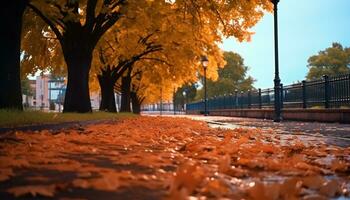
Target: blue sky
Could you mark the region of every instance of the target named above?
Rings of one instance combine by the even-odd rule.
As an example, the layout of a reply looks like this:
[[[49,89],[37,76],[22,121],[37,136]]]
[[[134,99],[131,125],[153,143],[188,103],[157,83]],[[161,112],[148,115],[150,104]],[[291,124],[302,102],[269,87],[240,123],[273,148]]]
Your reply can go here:
[[[331,46],[332,42],[338,42],[347,47],[350,47],[350,0],[281,0],[278,6],[279,31],[280,76],[283,84],[287,85],[299,80],[303,80],[308,70],[307,65],[307,60],[310,56],[318,53],[319,51]],[[267,13],[259,23],[252,29],[255,33],[251,42],[240,43],[231,38],[225,40],[221,46],[223,50],[238,52],[244,59],[245,63],[250,69],[248,74],[257,80],[254,85],[257,88],[273,87],[274,69],[273,14]]]

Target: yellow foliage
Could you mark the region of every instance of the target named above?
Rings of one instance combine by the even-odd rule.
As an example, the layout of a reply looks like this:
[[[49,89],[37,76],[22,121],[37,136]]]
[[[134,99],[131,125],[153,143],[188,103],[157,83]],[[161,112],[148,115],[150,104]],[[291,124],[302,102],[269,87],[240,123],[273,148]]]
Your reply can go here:
[[[250,30],[261,18],[265,11],[271,11],[272,7],[270,0],[253,0],[249,1],[243,0],[228,1],[214,0],[198,0],[194,1],[184,0],[169,1],[159,0],[127,0],[125,4],[113,8],[104,6],[103,1],[98,0],[95,13],[111,13],[113,9],[120,9],[123,15],[113,27],[108,30],[95,48],[90,76],[91,90],[97,90],[96,74],[108,65],[114,66],[123,61],[130,59],[145,51],[147,44],[160,45],[162,50],[153,52],[142,57],[133,67],[133,74],[142,71],[141,78],[133,79],[133,84],[139,88],[138,95],[146,98],[146,102],[152,102],[159,101],[160,96],[165,100],[170,100],[175,89],[185,84],[196,82],[203,73],[203,68],[199,61],[200,56],[205,55],[209,58],[209,65],[207,69],[207,78],[214,80],[218,79],[217,69],[225,65],[223,54],[218,45],[224,37],[232,36],[241,41],[249,41],[252,34]],[[67,73],[59,42],[54,39],[54,35],[48,26],[37,17],[31,18],[33,14],[29,12],[29,17],[24,17],[27,25],[23,35],[22,50],[26,53],[22,62],[23,74],[33,73],[38,70],[48,70],[55,73]],[[69,12],[62,20],[62,15],[57,8],[65,5],[67,1],[61,0],[50,3],[37,0],[31,1],[53,19],[60,19],[65,23],[69,21],[79,22],[83,27],[87,20],[85,16],[87,8],[86,1],[80,2],[79,7],[79,13]],[[103,50],[105,61],[101,62],[99,57],[100,49]],[[64,29],[59,25],[60,21],[56,20],[58,30],[63,33]]]

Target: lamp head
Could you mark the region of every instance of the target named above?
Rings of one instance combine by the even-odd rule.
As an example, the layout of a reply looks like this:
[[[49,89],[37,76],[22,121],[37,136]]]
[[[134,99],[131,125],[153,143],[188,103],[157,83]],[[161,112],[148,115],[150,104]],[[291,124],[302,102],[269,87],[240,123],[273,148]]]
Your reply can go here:
[[[205,56],[201,56],[201,62],[204,68],[207,68],[209,63],[209,61],[207,57]]]

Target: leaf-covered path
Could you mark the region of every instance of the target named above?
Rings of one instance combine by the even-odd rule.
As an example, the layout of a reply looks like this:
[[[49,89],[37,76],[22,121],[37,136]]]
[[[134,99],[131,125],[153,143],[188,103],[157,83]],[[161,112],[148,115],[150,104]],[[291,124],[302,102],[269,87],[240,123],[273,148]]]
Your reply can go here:
[[[52,132],[48,131],[7,133],[1,136],[0,151],[0,199],[27,198],[31,197],[69,199],[185,199],[189,196],[213,199],[224,197],[232,199],[314,199],[349,198],[350,184],[350,148],[327,145],[322,139],[301,139],[296,135],[278,134],[274,130],[248,129],[223,130],[210,128],[203,122],[180,118],[154,117],[141,117],[112,123],[90,125],[83,128]]]

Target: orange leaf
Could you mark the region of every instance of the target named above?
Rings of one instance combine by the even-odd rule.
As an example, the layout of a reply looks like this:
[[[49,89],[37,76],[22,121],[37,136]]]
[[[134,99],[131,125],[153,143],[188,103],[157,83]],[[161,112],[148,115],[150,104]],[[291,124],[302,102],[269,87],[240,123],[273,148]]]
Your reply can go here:
[[[29,185],[27,186],[20,186],[11,188],[7,190],[9,192],[15,195],[15,197],[24,196],[22,195],[30,194],[35,197],[38,195],[49,197],[53,197],[54,195],[56,186],[54,185]]]

